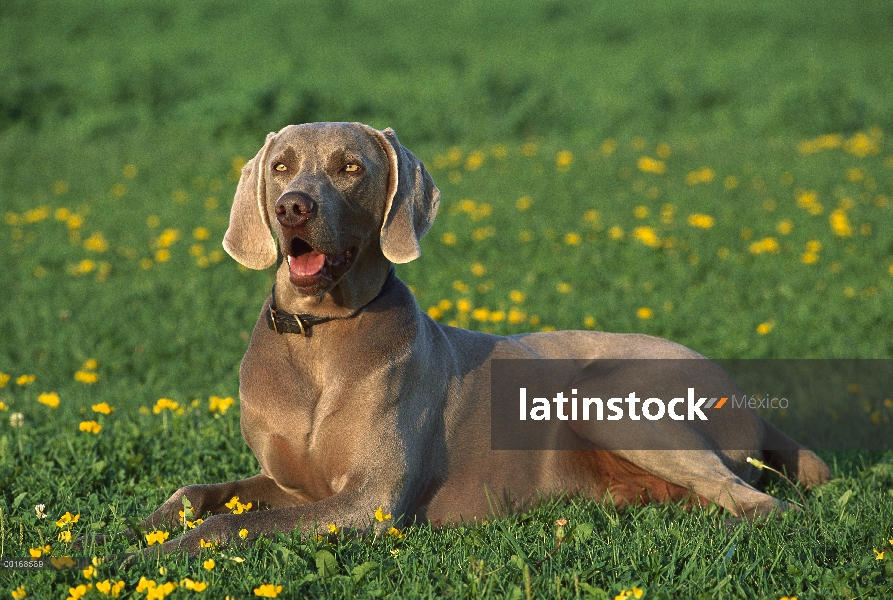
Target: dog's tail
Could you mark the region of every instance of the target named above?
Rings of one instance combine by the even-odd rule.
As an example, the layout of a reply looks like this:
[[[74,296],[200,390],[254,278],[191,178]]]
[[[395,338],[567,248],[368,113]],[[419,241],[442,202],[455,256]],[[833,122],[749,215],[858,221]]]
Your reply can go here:
[[[807,488],[815,487],[829,481],[831,477],[831,471],[825,462],[814,453],[786,435],[776,427],[764,420],[765,435],[763,445],[763,451],[766,463],[794,478]]]

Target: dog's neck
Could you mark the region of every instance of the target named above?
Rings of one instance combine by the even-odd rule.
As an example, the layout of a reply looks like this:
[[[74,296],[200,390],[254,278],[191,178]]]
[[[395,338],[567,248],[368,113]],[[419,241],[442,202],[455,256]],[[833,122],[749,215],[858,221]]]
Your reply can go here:
[[[327,320],[348,318],[354,316],[380,295],[385,287],[395,278],[393,265],[386,261],[377,261],[375,265],[356,265],[338,281],[334,287],[319,296],[304,296],[297,293],[289,278],[290,274],[287,264],[280,265],[277,271],[274,288],[274,301],[278,310],[314,318]],[[361,278],[357,277],[355,271],[364,273],[367,277]],[[370,271],[375,273],[369,278]]]

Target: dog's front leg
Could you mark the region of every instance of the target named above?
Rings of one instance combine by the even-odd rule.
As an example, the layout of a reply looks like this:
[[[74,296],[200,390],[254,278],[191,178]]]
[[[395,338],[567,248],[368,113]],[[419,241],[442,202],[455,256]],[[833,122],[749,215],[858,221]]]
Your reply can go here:
[[[380,506],[389,506],[389,501],[371,502],[368,493],[353,490],[340,493],[318,502],[303,505],[233,514],[216,514],[209,517],[196,527],[180,537],[166,542],[159,549],[149,548],[142,553],[149,556],[158,553],[185,552],[195,557],[204,546],[233,544],[246,545],[261,537],[272,538],[276,533],[289,534],[297,530],[306,536],[329,532],[328,525],[334,524],[341,528],[368,530],[372,524],[377,524],[374,511]],[[391,520],[380,523],[380,528],[391,526]]]
[[[292,506],[300,503],[300,499],[285,492],[270,478],[261,474],[246,479],[216,484],[202,484],[185,486],[179,489],[160,507],[140,524],[146,529],[153,529],[164,526],[171,527],[183,526],[184,517],[179,516],[184,509],[184,495],[192,506],[193,518],[198,518],[210,513],[214,515],[231,511],[226,505],[234,497],[238,497],[240,503],[246,505],[251,504],[251,510],[263,508],[280,508]]]

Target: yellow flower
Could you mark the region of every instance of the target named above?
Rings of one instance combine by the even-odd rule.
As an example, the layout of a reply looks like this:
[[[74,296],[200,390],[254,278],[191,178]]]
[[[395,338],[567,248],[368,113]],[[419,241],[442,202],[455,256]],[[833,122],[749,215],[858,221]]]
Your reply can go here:
[[[100,432],[102,427],[98,422],[94,420],[88,421],[82,421],[79,425],[79,430],[85,432],[96,434]]]
[[[67,530],[63,530],[58,534],[57,539],[61,542],[66,543],[70,543],[72,538],[71,532]]]
[[[469,300],[465,299],[459,299],[456,303],[457,312],[458,311],[461,313],[466,313],[471,310],[472,306]]]
[[[627,600],[631,598],[639,599],[642,598],[644,591],[640,588],[634,586],[628,590],[624,589],[619,594],[615,596],[615,600]]]
[[[247,539],[249,533],[247,529],[243,528],[238,532],[239,537],[243,539]]]
[[[181,235],[179,230],[169,228],[164,230],[156,240],[157,247],[161,249],[170,247],[173,244],[180,239]]]
[[[101,232],[95,232],[83,242],[83,246],[86,250],[99,253],[102,253],[108,250],[109,245],[107,240],[106,240]]]
[[[708,229],[714,226],[715,220],[713,217],[705,214],[693,214],[689,216],[688,221],[689,225],[700,228],[704,229]]]
[[[11,377],[9,374],[4,373],[0,372],[0,388],[2,388],[6,386],[9,381]]]
[[[57,408],[61,400],[56,392],[46,392],[40,394],[37,399],[37,401],[51,408]]]
[[[773,329],[774,325],[774,321],[768,321],[759,324],[756,329],[756,332],[760,335],[765,335],[769,333]]]
[[[68,526],[79,521],[79,513],[74,515],[67,511],[65,514],[61,516],[59,520],[57,520],[56,525],[61,528]]]
[[[165,398],[160,398],[156,403],[152,410],[154,414],[159,414],[163,410],[169,410],[173,412],[179,409],[179,404],[171,399]]]
[[[215,544],[216,543],[207,541],[202,538],[201,540],[200,538],[200,547],[203,548],[210,548],[215,546]]]
[[[105,595],[110,595],[114,598],[118,597],[125,584],[123,579],[113,583],[110,579],[95,583],[96,590]]]
[[[50,553],[51,549],[50,545],[48,544],[42,547],[33,548],[29,548],[29,553],[32,558],[38,558],[44,555],[48,555]]]
[[[212,559],[207,559],[207,560],[203,562],[203,566],[206,570],[210,571],[214,569],[216,565],[215,561]]]
[[[106,402],[102,402],[91,406],[91,408],[94,412],[107,415],[116,410]]]
[[[472,310],[472,318],[478,321],[487,321],[490,316],[490,310],[485,307],[480,307]]]
[[[556,158],[556,166],[559,171],[568,171],[574,159],[574,156],[572,152],[564,150],[557,153]]]
[[[526,312],[517,308],[518,307],[512,307],[509,311],[507,317],[508,322],[515,325],[523,323],[526,321]]]
[[[883,560],[885,552],[883,551],[878,551],[873,549],[874,552],[876,556],[876,560]]]
[[[653,318],[653,310],[647,307],[642,307],[637,310],[636,315],[639,319],[645,320]]]
[[[633,237],[637,240],[650,247],[655,248],[660,245],[660,240],[653,228],[648,226],[644,226],[642,227],[636,227],[633,231]]]
[[[806,252],[801,255],[801,262],[805,264],[813,264],[819,261],[819,257],[817,253],[811,252]]]
[[[566,294],[570,292],[572,288],[571,289],[571,285],[565,282],[561,282],[557,284],[556,288],[559,293]]]
[[[635,206],[633,213],[635,218],[642,219],[646,218],[649,214],[649,210],[647,206]]]
[[[486,269],[483,264],[477,263],[473,263],[471,266],[471,271],[473,275],[478,276],[482,276],[486,273]]]
[[[229,407],[233,405],[234,401],[232,397],[223,398],[215,396],[211,396],[209,399],[209,408],[211,412],[219,412],[221,415],[226,413]]]
[[[584,325],[585,327],[590,329],[595,327],[596,323],[596,319],[594,317],[590,316],[586,316],[584,319]]]
[[[208,229],[204,227],[198,227],[193,230],[193,237],[197,240],[201,241],[209,238],[210,233]]]
[[[169,532],[157,530],[146,534],[145,535],[148,545],[161,544],[169,538]]]
[[[79,370],[74,375],[74,379],[79,382],[87,384],[93,384],[97,382],[99,378],[98,374],[89,371]]]
[[[327,527],[328,531],[332,534],[336,534],[339,532],[339,528],[334,524],[328,524]]]
[[[789,220],[783,220],[777,225],[777,230],[780,235],[788,235],[793,229],[793,222]]]
[[[180,585],[191,591],[202,592],[207,588],[207,582],[198,582],[193,580],[189,578],[185,578],[180,581]]]
[[[526,295],[522,292],[518,290],[511,290],[509,294],[510,300],[514,303],[519,304],[523,303],[526,299]]]
[[[521,196],[516,202],[516,206],[517,210],[524,212],[532,206],[532,199],[528,196]]]
[[[446,245],[454,245],[457,241],[457,237],[454,233],[450,232],[445,232],[441,237],[441,241]]]
[[[624,231],[620,226],[615,225],[610,228],[608,233],[610,238],[616,240],[621,239],[624,235]]]
[[[91,565],[89,566],[83,570],[83,576],[87,579],[89,579],[93,577],[93,576],[96,572],[95,568]]]
[[[579,233],[574,232],[570,232],[565,235],[564,240],[566,244],[574,246],[579,245],[582,239]]]
[[[388,531],[387,534],[392,537],[394,537],[398,539],[405,537],[405,534],[395,527],[391,527]]]
[[[16,380],[17,385],[22,386],[28,385],[32,383],[36,380],[36,375],[31,374],[29,375],[23,375],[19,376]]]
[[[66,600],[78,600],[84,596],[88,591],[92,589],[92,585],[90,584],[85,585],[83,584],[77,585],[79,586],[69,588],[69,594],[70,594]]]
[[[777,253],[779,250],[779,245],[776,239],[771,237],[766,237],[761,240],[751,243],[748,250],[753,254],[772,253]]]
[[[150,580],[145,578],[146,577],[141,577],[136,587],[136,591],[140,593],[155,588],[157,584],[154,580]]]
[[[280,584],[277,586],[273,584],[263,584],[254,590],[254,594],[259,597],[276,598],[283,588]]]
[[[844,210],[840,209],[836,209],[829,217],[829,222],[834,233],[836,235],[840,237],[848,237],[852,236],[852,228],[848,218]]]
[[[14,600],[20,600],[26,597],[26,591],[24,586],[20,586],[17,588],[12,590],[11,593]]]
[[[379,522],[383,522],[392,518],[391,513],[384,514],[383,506],[381,506],[377,509],[376,509],[374,514],[377,521]]]
[[[650,173],[658,175],[663,175],[666,171],[666,163],[660,160],[644,156],[643,156],[638,159],[637,166],[639,170],[646,173]]]
[[[427,311],[427,313],[432,319],[437,320],[443,316],[443,312],[440,308],[436,306],[431,306]]]

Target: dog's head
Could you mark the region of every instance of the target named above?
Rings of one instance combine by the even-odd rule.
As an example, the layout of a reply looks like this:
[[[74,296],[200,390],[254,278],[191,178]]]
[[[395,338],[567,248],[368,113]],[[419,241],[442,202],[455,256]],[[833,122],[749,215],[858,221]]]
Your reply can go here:
[[[275,263],[277,244],[285,258],[276,281],[288,280],[291,290],[290,296],[306,310],[323,309],[327,303],[353,311],[372,299],[386,279],[391,262],[403,264],[420,256],[419,241],[432,225],[439,203],[439,191],[422,163],[400,144],[391,128],[380,131],[359,123],[313,123],[289,126],[276,133],[270,133],[260,151],[242,170],[223,244],[227,252],[242,265],[254,269],[265,269]]]

